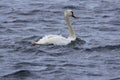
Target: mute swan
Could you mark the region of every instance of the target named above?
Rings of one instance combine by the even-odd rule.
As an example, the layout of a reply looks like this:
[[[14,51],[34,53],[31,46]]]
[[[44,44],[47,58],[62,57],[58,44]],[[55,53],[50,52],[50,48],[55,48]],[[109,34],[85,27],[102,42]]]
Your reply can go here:
[[[47,35],[42,38],[38,41],[36,42],[32,42],[32,45],[43,44],[47,44],[60,45],[66,45],[70,43],[72,42],[70,41],[75,41],[76,39],[76,37],[75,32],[74,32],[71,24],[69,18],[71,16],[75,18],[76,18],[74,15],[72,10],[68,9],[64,12],[65,19],[69,30],[69,36],[70,37],[66,38],[60,35]]]

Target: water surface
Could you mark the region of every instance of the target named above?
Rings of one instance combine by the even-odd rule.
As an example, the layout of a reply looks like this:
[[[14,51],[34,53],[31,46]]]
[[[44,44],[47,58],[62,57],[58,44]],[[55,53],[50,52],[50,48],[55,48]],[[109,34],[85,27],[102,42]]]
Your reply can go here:
[[[38,0],[0,0],[0,80],[97,80],[120,80],[120,14],[120,0],[75,0],[77,1],[71,0],[42,0],[44,1]],[[77,36],[77,40],[66,46],[56,46],[52,45],[44,46],[32,46],[30,42],[39,40],[42,36],[50,34],[55,34],[62,35],[68,37],[68,30],[64,18],[64,11],[69,8],[72,9],[75,15],[79,17],[79,19],[75,19],[71,18],[71,21]]]

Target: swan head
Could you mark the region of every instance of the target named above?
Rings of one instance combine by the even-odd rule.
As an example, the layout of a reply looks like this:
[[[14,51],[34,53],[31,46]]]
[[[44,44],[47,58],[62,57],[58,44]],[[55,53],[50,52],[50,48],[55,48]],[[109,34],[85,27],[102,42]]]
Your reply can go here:
[[[64,14],[66,15],[64,16],[72,16],[73,18],[77,18],[74,14],[72,10],[71,9],[67,9]]]

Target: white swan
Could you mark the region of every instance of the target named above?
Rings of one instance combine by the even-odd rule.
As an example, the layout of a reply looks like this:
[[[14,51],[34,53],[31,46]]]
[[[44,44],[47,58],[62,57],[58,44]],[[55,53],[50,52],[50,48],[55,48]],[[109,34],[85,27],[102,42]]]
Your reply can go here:
[[[76,36],[75,33],[72,28],[69,18],[71,16],[75,18],[76,18],[74,15],[72,10],[69,9],[64,12],[65,18],[69,31],[69,36],[70,37],[66,38],[60,35],[47,35],[42,38],[38,41],[36,42],[32,42],[32,45],[43,44],[47,44],[60,45],[66,45],[70,43],[72,42],[70,41],[75,41],[76,40]]]

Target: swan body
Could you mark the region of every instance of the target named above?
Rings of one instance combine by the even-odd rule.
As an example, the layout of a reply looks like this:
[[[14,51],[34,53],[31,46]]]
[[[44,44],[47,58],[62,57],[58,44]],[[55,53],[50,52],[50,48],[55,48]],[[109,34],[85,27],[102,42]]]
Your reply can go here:
[[[75,40],[69,37],[70,38],[66,38],[60,35],[46,35],[48,36],[44,36],[43,38],[36,42],[36,44],[48,44],[61,45],[66,45],[70,43],[72,41],[73,41]]]
[[[69,18],[71,16],[75,18],[76,18],[74,15],[72,10],[68,9],[69,10],[66,10],[64,14],[65,14],[65,18],[69,31],[69,36],[70,37],[66,38],[60,35],[47,35],[42,38],[36,42],[32,42],[33,45],[37,45],[38,43],[38,45],[43,44],[47,44],[60,45],[66,45],[70,43],[72,42],[70,41],[75,41],[76,39],[76,37],[71,25]]]

